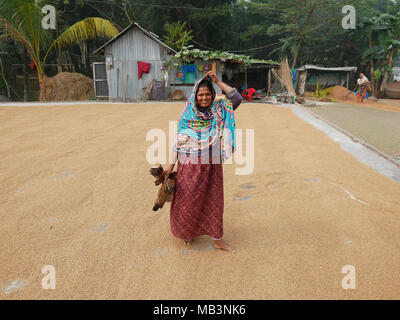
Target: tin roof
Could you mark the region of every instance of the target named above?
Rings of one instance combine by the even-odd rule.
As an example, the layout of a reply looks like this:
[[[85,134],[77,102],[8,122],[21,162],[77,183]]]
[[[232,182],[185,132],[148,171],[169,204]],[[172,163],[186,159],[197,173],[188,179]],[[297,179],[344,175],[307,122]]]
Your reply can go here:
[[[93,54],[97,54],[102,50],[108,45],[112,43],[118,39],[126,33],[133,28],[139,28],[142,32],[153,40],[155,41],[166,48],[170,51],[176,54],[176,51],[171,48],[161,41],[159,40],[158,36],[153,33],[148,31],[143,28],[138,24],[135,22],[129,26],[118,34],[118,35],[111,39],[99,48],[93,52]]]
[[[357,71],[357,67],[334,67],[332,68],[320,67],[313,65],[305,65],[297,69],[299,71],[311,70],[330,71],[336,71],[349,72],[353,72]]]

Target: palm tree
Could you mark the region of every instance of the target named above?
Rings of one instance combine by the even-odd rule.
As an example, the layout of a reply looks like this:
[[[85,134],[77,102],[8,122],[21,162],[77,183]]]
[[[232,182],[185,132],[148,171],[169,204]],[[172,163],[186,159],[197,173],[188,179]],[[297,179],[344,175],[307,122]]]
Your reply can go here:
[[[39,99],[42,100],[43,82],[45,76],[44,65],[49,54],[53,48],[62,48],[98,37],[107,38],[112,38],[118,34],[118,29],[108,20],[96,17],[85,18],[69,27],[54,40],[53,37],[54,32],[50,29],[45,31],[42,26],[42,20],[44,16],[42,12],[42,7],[46,5],[47,0],[0,0],[0,37],[13,40],[18,42],[24,47],[34,63],[37,71],[41,94]]]

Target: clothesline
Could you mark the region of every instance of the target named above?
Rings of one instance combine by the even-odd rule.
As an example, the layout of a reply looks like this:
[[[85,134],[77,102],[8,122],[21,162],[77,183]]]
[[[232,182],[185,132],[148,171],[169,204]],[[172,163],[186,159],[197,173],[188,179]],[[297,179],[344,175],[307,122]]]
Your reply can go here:
[[[158,60],[142,59],[138,60],[134,59],[124,59],[122,60],[118,59],[114,59],[114,62],[140,62],[138,61],[147,62],[161,62],[165,63],[167,61],[165,60]],[[201,64],[199,65],[206,64],[210,64],[212,63],[203,62],[205,63],[200,63]],[[191,65],[195,63],[193,63],[189,63],[185,65]],[[199,63],[196,64],[197,66]],[[184,65],[186,64],[181,64]]]
[[[183,64],[178,67],[177,75],[177,79],[184,81],[188,72],[194,73],[195,80],[197,77],[197,72],[208,72],[210,65],[210,63],[203,64]],[[160,62],[165,63],[165,60],[155,59],[143,59],[139,60],[135,59],[116,59],[113,63],[130,62],[137,62],[138,66],[138,79],[141,79],[143,73],[150,73],[151,64],[155,62]],[[164,78],[167,83],[168,77],[168,72],[163,69],[164,73]]]
[[[138,60],[136,59],[121,59],[123,60],[118,59],[114,59],[114,62],[129,62],[133,61],[136,62],[140,61],[147,62],[161,62],[165,63],[167,61],[165,60],[159,60],[143,59]]]

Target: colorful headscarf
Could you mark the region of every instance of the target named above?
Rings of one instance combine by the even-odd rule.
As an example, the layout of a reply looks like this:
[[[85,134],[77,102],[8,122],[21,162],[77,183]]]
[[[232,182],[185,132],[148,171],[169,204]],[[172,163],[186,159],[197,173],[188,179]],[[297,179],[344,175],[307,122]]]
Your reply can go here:
[[[235,150],[236,146],[235,123],[234,110],[230,99],[215,101],[215,92],[214,87],[212,94],[214,98],[211,105],[206,113],[201,112],[196,105],[196,95],[200,84],[204,77],[196,82],[192,93],[180,117],[177,132],[177,136],[175,145],[175,149],[179,152],[183,152],[192,155],[197,155],[213,146],[220,140],[221,153],[223,162],[231,156]]]

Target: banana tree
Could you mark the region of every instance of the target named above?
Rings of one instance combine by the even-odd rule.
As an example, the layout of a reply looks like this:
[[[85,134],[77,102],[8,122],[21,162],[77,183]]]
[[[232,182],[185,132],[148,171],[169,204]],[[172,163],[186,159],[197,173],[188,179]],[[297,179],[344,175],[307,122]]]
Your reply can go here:
[[[386,83],[393,64],[393,57],[396,51],[400,46],[400,32],[399,28],[400,24],[400,15],[395,16],[387,14],[380,14],[379,16],[367,18],[367,17],[361,19],[357,29],[362,31],[355,32],[353,36],[364,38],[368,43],[368,47],[363,53],[361,60],[362,64],[369,64],[371,82],[374,95],[383,95],[384,87]]]
[[[379,90],[379,95],[381,96],[383,95],[385,86],[392,71],[393,59],[395,54],[400,47],[400,15],[399,13],[395,16],[389,15],[385,18],[388,20],[388,28],[386,33],[381,36],[381,44],[386,53],[385,61],[384,66],[384,71],[381,84]]]
[[[353,32],[353,39],[351,39],[355,41],[360,38],[363,40],[368,42],[368,49],[364,50],[361,59],[361,64],[369,64],[370,75],[371,83],[371,88],[375,96],[375,69],[374,60],[376,59],[376,55],[382,53],[379,51],[383,51],[380,46],[375,45],[376,42],[374,36],[376,32],[374,34],[374,28],[376,24],[376,17],[362,17],[356,29],[359,32]]]
[[[69,27],[54,40],[54,33],[51,29],[47,30],[43,29],[42,24],[43,17],[42,8],[47,4],[47,0],[0,0],[0,37],[13,40],[19,42],[27,51],[36,67],[41,94],[40,99],[42,101],[43,82],[45,75],[44,65],[48,56],[53,48],[64,48],[96,37],[111,38],[118,34],[118,29],[108,20],[96,17],[89,17],[78,22]]]

